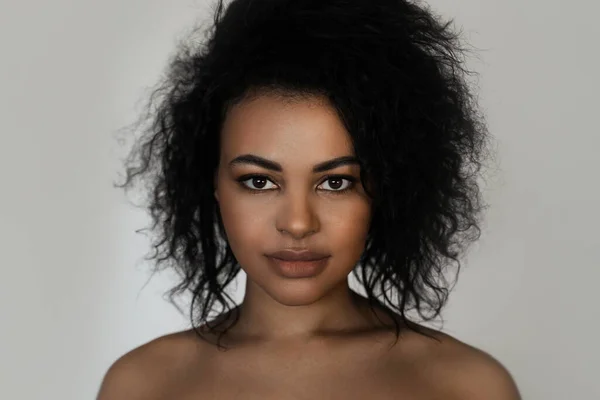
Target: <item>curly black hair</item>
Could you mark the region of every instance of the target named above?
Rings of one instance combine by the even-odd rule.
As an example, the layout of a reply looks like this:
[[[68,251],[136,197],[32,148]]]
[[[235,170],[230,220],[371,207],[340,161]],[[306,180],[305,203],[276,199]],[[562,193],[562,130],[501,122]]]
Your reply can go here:
[[[234,0],[226,7],[218,0],[214,12],[214,24],[207,30],[196,27],[189,38],[180,41],[164,75],[150,97],[145,114],[141,117],[142,133],[125,161],[126,181],[116,187],[129,189],[137,179],[144,181],[155,240],[153,246],[157,272],[162,265],[180,272],[181,280],[169,293],[169,298],[191,291],[190,318],[195,329],[204,322],[212,330],[209,319],[216,303],[228,311],[234,302],[225,290],[241,269],[227,242],[214,192],[213,177],[219,161],[220,128],[229,109],[244,99],[267,91],[288,96],[324,96],[330,101],[350,135],[361,169],[361,179],[372,201],[372,219],[363,254],[352,273],[365,290],[370,305],[387,303],[386,312],[398,316],[412,330],[420,331],[419,327],[410,323],[407,313],[415,311],[426,321],[439,316],[452,286],[445,272],[453,264],[457,275],[462,252],[481,235],[480,220],[484,206],[478,180],[488,154],[489,133],[467,78],[475,74],[465,67],[466,51],[459,34],[426,6],[403,0]],[[194,40],[203,31],[205,40]],[[396,321],[396,340],[400,332]]]

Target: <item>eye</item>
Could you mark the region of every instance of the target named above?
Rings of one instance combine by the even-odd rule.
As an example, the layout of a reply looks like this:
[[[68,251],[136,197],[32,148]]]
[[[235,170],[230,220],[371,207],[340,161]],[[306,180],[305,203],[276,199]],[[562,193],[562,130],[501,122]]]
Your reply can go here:
[[[241,184],[243,188],[255,192],[265,192],[273,189],[277,187],[269,178],[263,175],[245,175],[237,180]],[[344,175],[334,175],[326,177],[326,178],[321,185],[330,186],[322,190],[336,194],[343,193],[353,188],[356,181],[355,177]],[[270,182],[273,186],[269,187]],[[346,184],[343,184],[345,180]]]
[[[267,177],[259,175],[254,175],[252,176],[248,176],[240,178],[239,181],[243,186],[251,190],[256,191],[262,191],[271,190],[271,188],[265,188],[266,182],[271,182]],[[244,182],[251,182],[251,185],[253,185],[256,187],[252,187]]]
[[[323,185],[328,184],[332,188],[324,190],[335,192],[344,192],[352,188],[354,184],[355,180],[353,177],[335,176],[329,176],[323,183]],[[344,181],[347,183],[344,185]],[[333,183],[333,185],[330,184]]]

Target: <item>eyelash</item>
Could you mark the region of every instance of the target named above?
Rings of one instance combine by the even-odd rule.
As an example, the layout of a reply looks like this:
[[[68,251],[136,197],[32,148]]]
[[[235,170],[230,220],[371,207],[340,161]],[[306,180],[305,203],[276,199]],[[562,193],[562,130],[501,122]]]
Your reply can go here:
[[[344,179],[349,181],[350,183],[347,188],[339,190],[324,190],[328,192],[335,194],[342,194],[354,189],[355,183],[358,181],[353,176],[347,175],[330,175],[325,178],[322,183],[323,183],[329,180]],[[265,175],[251,174],[249,175],[245,175],[237,179],[240,184],[242,188],[254,194],[258,194],[262,192],[268,192],[275,189],[254,189],[250,188],[243,183],[253,178],[259,178],[274,182]]]

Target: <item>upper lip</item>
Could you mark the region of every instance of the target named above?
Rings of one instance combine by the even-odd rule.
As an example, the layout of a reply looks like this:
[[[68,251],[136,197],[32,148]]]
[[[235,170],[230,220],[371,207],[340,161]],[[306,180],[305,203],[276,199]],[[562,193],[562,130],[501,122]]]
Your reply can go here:
[[[330,255],[314,251],[304,250],[299,251],[295,250],[281,250],[268,254],[269,257],[275,258],[288,261],[310,261],[319,260],[327,257]]]

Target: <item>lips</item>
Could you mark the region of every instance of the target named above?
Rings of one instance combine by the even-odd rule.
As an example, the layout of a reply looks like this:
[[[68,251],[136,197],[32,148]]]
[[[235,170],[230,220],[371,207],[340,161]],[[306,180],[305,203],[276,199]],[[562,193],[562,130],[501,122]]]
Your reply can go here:
[[[268,256],[277,259],[287,261],[314,261],[321,260],[325,258],[329,257],[329,255],[324,253],[314,251],[304,250],[300,251],[286,250],[282,250],[267,254]]]
[[[286,279],[302,279],[313,278],[321,274],[326,268],[329,262],[330,256],[323,253],[305,251],[301,252],[289,251],[281,251],[267,255],[267,259],[269,260],[269,264],[273,269],[276,274]]]

